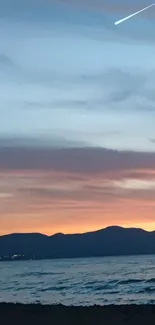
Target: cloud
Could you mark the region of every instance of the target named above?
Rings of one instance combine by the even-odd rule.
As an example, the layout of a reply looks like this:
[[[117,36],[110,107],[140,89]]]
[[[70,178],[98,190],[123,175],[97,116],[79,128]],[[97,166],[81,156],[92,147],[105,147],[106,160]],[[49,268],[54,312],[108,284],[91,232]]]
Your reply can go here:
[[[110,69],[106,69],[102,73],[94,75],[85,75],[81,76],[81,82],[88,85],[93,86],[99,89],[100,93],[93,103],[93,99],[90,107],[96,109],[99,107],[103,109],[106,107],[106,109],[125,110],[129,109],[133,111],[134,110],[148,110],[150,108],[155,110],[155,106],[154,101],[155,97],[153,85],[155,82],[155,70],[150,71],[146,71],[144,68],[140,71],[132,69],[127,69],[112,68]]]
[[[89,109],[89,103],[85,100],[75,99],[77,100],[68,99],[60,100],[62,99],[53,100],[53,102],[51,98],[50,102],[49,100],[47,100],[43,102],[39,102],[35,101],[31,102],[24,102],[22,106],[26,109],[36,109],[34,110],[41,109],[53,109],[51,108],[57,109],[61,109],[63,108],[64,110],[69,109],[73,110],[76,109],[81,109],[79,108],[85,109]]]
[[[11,145],[11,142],[2,142],[0,146],[0,168],[6,170],[48,170],[59,171],[74,173],[83,173],[83,174],[109,172],[121,170],[131,171],[137,169],[144,171],[146,169],[154,169],[155,163],[155,153],[150,153],[127,151],[122,151],[99,148],[87,147],[86,145],[82,148],[79,143],[76,144],[69,141],[55,139],[54,147],[50,146],[50,141],[47,146],[42,146],[42,144],[35,146],[35,141],[33,146],[25,145],[27,146],[22,146],[22,142],[16,143],[19,145]],[[72,148],[69,148],[70,144]]]
[[[23,100],[21,96],[17,96],[16,105],[22,109],[32,110],[51,109],[76,110],[106,111],[110,110],[121,111],[147,111],[145,112],[155,111],[155,95],[153,86],[155,82],[155,70],[147,71],[144,69],[138,70],[115,68],[108,69],[104,68],[102,72],[94,74],[90,73],[71,76],[65,76],[65,73],[57,74],[52,76],[51,72],[43,73],[38,69],[37,74],[33,71],[26,73],[21,69],[14,70],[15,76],[21,83],[21,94],[23,91]],[[38,94],[37,87],[41,87],[39,97],[37,98]],[[31,85],[33,85],[34,90],[33,94],[30,90]],[[26,81],[27,86],[24,85]]]
[[[5,54],[1,53],[0,54],[0,65],[1,69],[3,67],[9,67],[13,65],[13,62],[10,57]]]
[[[50,137],[42,136],[38,137],[26,137],[28,138],[20,137],[14,137],[16,136],[8,137],[0,137],[0,151],[7,152],[5,151],[12,152],[12,153],[17,150],[17,157],[19,153],[20,155],[20,150],[22,151],[21,152],[26,150],[28,153],[30,149],[30,157],[31,155],[31,150],[41,151],[44,152],[52,151],[54,148],[58,149],[65,148],[69,148],[88,147],[89,143],[82,141],[76,141],[68,139],[67,139],[63,136],[59,136],[51,134],[53,135]]]
[[[87,147],[85,148],[55,148],[33,144],[31,147],[21,142],[11,146],[11,141],[9,146],[0,143],[0,208],[1,230],[4,233],[12,231],[39,231],[48,233],[52,233],[60,231],[64,232],[85,231],[92,230],[114,224],[138,226],[147,223],[147,227],[153,227],[155,202],[155,153],[133,152],[121,151]]]
[[[155,103],[154,105],[155,95],[153,85],[155,82],[155,70],[149,71],[141,70],[141,72],[137,71],[130,71],[127,69],[112,68],[110,69],[105,69],[101,74],[87,74],[75,77],[68,77],[67,82],[63,88],[62,84],[64,80],[64,75],[59,76],[60,80],[56,88],[64,92],[64,98],[50,99],[46,101],[37,103],[37,101],[24,103],[29,108],[57,108],[72,109],[70,110],[83,108],[93,110],[106,110],[110,109],[121,110],[125,110],[129,109],[133,111],[140,110],[145,111],[155,110]],[[68,93],[69,87],[72,87],[73,95],[74,99],[65,97]],[[78,98],[81,90],[81,99]],[[82,90],[85,90],[84,96]]]
[[[123,159],[119,159],[119,169],[118,167],[117,154],[121,154],[116,152],[110,153],[106,151],[94,150],[90,153],[87,147],[84,155],[81,149],[76,149],[66,150],[67,160],[67,166],[65,156],[59,150],[53,151],[50,168],[41,168],[27,161],[23,165],[23,157],[21,160],[21,151],[18,157],[20,164],[15,166],[11,163],[8,170],[6,166],[1,166],[0,171],[0,184],[1,202],[0,206],[1,232],[20,231],[39,231],[49,233],[60,231],[74,232],[74,229],[81,231],[93,230],[108,225],[116,224],[133,226],[145,222],[153,224],[154,220],[155,196],[155,169],[149,169],[150,163],[152,156],[147,155],[149,161],[142,161],[146,154],[140,154],[136,165],[133,153],[125,154],[127,159],[125,165]],[[34,155],[32,159],[40,160],[50,159],[45,150],[41,150],[39,156]],[[92,166],[95,160],[91,161],[92,156],[101,163]]]
[[[75,204],[85,208],[89,206],[96,207],[96,209],[101,208],[111,209],[113,204],[121,204],[122,200],[127,203],[134,201],[136,205],[147,203],[149,201],[154,202],[155,196],[155,168],[150,169],[148,164],[143,164],[143,170],[139,163],[135,166],[133,162],[133,157],[127,156],[129,163],[123,164],[120,159],[119,167],[116,159],[112,160],[112,165],[109,161],[105,150],[104,154],[105,159],[100,159],[102,154],[94,150],[93,154],[101,160],[102,168],[99,169],[97,165],[90,169],[91,161],[86,159],[88,152],[86,148],[86,156],[80,156],[80,169],[77,169],[77,166],[73,160],[71,169],[70,161],[73,157],[67,149],[68,162],[67,169],[62,156],[60,159],[55,150],[53,157],[57,155],[57,165],[51,165],[51,169],[41,168],[35,169],[26,161],[27,169],[22,164],[19,169],[15,168],[6,169],[1,166],[0,173],[1,178],[0,189],[0,193],[5,193],[5,199],[8,192],[8,199],[14,198],[10,207],[13,208],[13,203],[18,211],[18,206],[17,202],[28,204],[27,208],[29,212],[34,209],[43,209],[47,207],[52,206],[59,210],[75,208]],[[39,156],[43,157],[44,152]],[[44,160],[47,158],[45,153]],[[142,156],[138,159],[141,161]],[[59,161],[63,164],[60,166]],[[35,157],[36,161],[39,158]],[[84,163],[85,158],[86,162]]]

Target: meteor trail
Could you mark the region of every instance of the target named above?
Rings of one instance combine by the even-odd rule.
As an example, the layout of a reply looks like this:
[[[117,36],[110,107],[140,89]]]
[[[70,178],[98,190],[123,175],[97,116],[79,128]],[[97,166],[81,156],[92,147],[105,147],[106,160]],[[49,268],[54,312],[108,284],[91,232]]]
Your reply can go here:
[[[115,23],[113,24],[118,25],[129,19],[138,14],[154,6],[155,6],[155,3],[154,3],[150,5],[132,14],[122,19],[115,22]]]

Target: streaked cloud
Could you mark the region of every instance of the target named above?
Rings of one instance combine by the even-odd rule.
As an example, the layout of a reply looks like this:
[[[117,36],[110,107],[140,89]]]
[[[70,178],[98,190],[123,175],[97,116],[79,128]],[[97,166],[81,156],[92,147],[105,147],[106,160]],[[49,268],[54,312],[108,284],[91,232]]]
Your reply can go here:
[[[19,231],[29,231],[33,229],[48,233],[53,233],[59,231],[74,232],[76,226],[76,231],[83,231],[101,228],[110,224],[135,225],[145,223],[148,229],[154,226],[155,190],[155,154],[151,153],[125,152],[95,148],[69,148],[59,149],[35,147],[32,149],[28,147],[13,147],[0,150],[0,191],[1,195],[0,214],[0,218],[2,218],[2,232],[9,232],[16,228]],[[1,217],[5,214],[5,218]]]
[[[14,145],[11,147],[6,145],[0,146],[0,168],[6,170],[48,170],[72,172],[86,173],[100,172],[124,169],[129,170],[141,169],[144,173],[144,169],[154,169],[155,163],[155,153],[124,151],[113,150],[101,148],[85,147],[81,148],[72,143],[73,148],[67,148],[71,144],[64,140],[63,146],[66,143],[66,148],[60,146],[58,149],[55,145],[54,148],[50,147],[50,141],[46,148],[46,146],[36,146],[28,146]]]

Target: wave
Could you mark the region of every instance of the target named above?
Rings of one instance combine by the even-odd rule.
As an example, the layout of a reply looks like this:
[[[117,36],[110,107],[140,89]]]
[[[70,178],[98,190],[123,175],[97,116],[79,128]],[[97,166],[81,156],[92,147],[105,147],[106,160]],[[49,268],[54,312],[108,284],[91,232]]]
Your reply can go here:
[[[53,287],[48,287],[40,289],[37,289],[38,292],[42,292],[53,291],[60,291],[69,289],[69,287],[65,286],[57,287],[59,286],[51,286]]]
[[[17,291],[23,290],[21,291],[26,290],[33,290],[34,288],[34,286],[26,286],[24,287],[20,287],[16,288],[16,292]]]
[[[41,272],[35,271],[37,272],[31,271],[33,272],[25,272],[22,274],[17,275],[21,278],[29,277],[34,276],[38,276],[36,277],[41,276],[56,275],[60,275],[64,273],[62,272]]]
[[[151,279],[146,280],[146,283],[155,283],[155,278],[151,278]]]
[[[119,294],[119,291],[108,291],[103,294],[109,295],[118,294]]]
[[[95,281],[90,281],[85,284],[86,287],[91,289],[92,287],[92,289],[96,288],[100,287],[98,288],[103,288],[107,289],[113,287],[112,285],[116,285],[118,282],[118,280],[109,280],[108,282],[104,281],[99,281],[93,280]],[[95,288],[94,286],[95,284]]]
[[[118,284],[124,285],[129,284],[141,283],[145,281],[144,280],[138,279],[126,279],[128,280],[124,280],[118,281]]]
[[[155,283],[155,278],[151,278],[147,280],[143,279],[131,279],[123,280],[116,282],[119,284],[129,284],[144,283]]]
[[[111,280],[107,283],[112,284],[117,284],[118,282],[118,280]]]
[[[94,281],[90,281],[86,282],[87,283],[84,285],[89,286],[99,283],[101,283],[95,280]]]
[[[94,288],[94,291],[98,291],[107,290],[109,289],[109,286],[107,285],[100,285],[102,286],[98,286]]]
[[[110,290],[111,290],[112,286],[111,288],[111,285],[107,284],[102,284],[104,285],[99,285],[95,287],[92,287],[93,291],[98,291],[107,290],[105,291]]]
[[[154,293],[155,291],[155,287],[150,288],[152,287],[147,287],[145,288],[144,288],[138,291],[137,293]]]
[[[104,290],[104,295],[110,295],[119,294],[119,291],[117,290],[110,290],[112,291],[107,290],[105,292]],[[99,287],[97,291],[101,291],[99,289]],[[102,288],[100,288],[101,290],[102,292]]]

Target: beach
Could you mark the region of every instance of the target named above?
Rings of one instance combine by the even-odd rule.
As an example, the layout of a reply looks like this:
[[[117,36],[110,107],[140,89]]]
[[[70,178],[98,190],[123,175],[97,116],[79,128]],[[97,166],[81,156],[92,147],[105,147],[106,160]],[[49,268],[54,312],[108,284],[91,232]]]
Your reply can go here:
[[[29,325],[50,325],[48,324],[57,325],[67,325],[74,324],[87,325],[85,324],[94,325],[112,325],[117,324],[121,325],[125,324],[140,325],[147,324],[151,325],[155,324],[155,305],[122,305],[120,306],[116,305],[100,306],[80,307],[57,305],[50,305],[30,304],[28,305],[24,304],[2,303],[0,305],[0,325],[12,325],[16,324]]]

